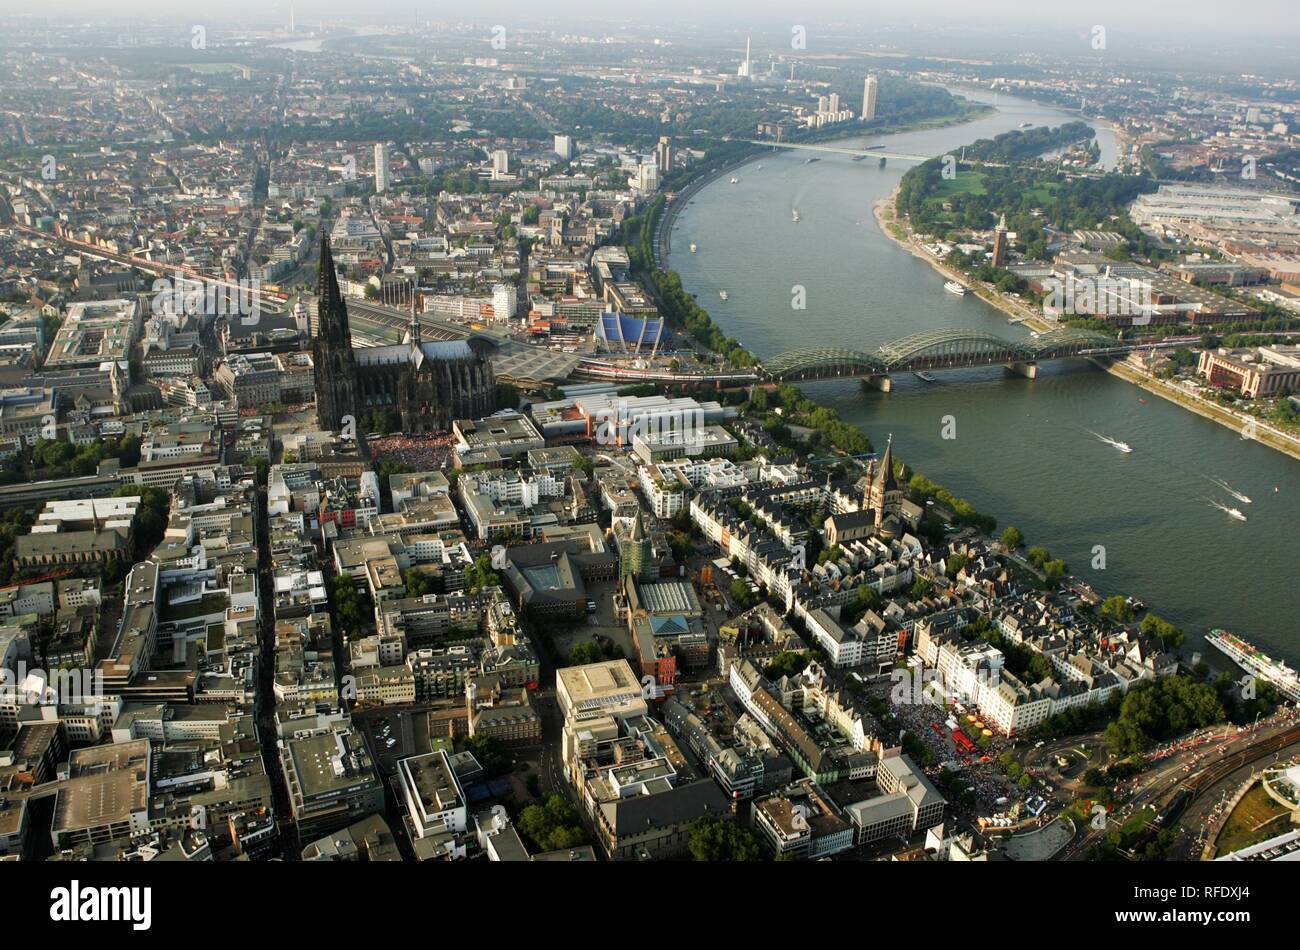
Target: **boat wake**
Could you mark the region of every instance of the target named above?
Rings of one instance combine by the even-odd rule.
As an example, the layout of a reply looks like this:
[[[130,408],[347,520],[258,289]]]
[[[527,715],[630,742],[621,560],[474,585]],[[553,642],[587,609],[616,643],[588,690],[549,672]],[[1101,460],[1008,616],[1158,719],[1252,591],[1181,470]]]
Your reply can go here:
[[[1207,498],[1206,500],[1213,507],[1227,514],[1236,520],[1246,522],[1247,516],[1239,510],[1235,508],[1231,508],[1211,499]]]
[[[1235,499],[1243,503],[1249,504],[1253,503],[1250,497],[1236,490],[1225,481],[1220,479],[1207,476],[1209,480]]]
[[[1128,454],[1132,452],[1132,448],[1128,443],[1118,440],[1112,438],[1090,430],[1086,430],[1092,435],[1100,441],[1111,446],[1124,453]]]

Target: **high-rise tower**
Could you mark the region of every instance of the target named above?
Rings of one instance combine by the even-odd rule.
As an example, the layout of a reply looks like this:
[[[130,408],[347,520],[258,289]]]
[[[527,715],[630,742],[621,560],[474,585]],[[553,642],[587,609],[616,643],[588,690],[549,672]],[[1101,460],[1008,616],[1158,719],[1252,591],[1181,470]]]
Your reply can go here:
[[[1004,266],[1006,259],[1007,227],[1004,213],[1000,218],[999,222],[994,231],[991,262],[994,267],[1000,267]]]
[[[374,145],[375,185],[376,193],[382,193],[388,189],[390,182],[389,162],[385,142]]]
[[[868,75],[864,82],[863,105],[861,116],[863,121],[869,121],[875,118],[876,112],[876,102],[878,81],[874,75]]]
[[[673,158],[673,150],[669,136],[660,136],[658,143],[655,149],[655,161],[661,175],[667,175],[672,172]]]

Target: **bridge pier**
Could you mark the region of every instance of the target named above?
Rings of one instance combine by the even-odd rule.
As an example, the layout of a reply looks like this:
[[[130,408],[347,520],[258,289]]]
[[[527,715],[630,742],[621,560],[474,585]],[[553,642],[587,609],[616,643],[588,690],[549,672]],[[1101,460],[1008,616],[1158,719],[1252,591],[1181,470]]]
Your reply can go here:
[[[882,392],[887,393],[892,392],[892,378],[887,374],[880,374],[863,377],[863,382],[877,389]]]
[[[1032,362],[1017,361],[1007,364],[1007,369],[1012,372],[1030,379],[1035,379],[1037,375],[1037,362]]]

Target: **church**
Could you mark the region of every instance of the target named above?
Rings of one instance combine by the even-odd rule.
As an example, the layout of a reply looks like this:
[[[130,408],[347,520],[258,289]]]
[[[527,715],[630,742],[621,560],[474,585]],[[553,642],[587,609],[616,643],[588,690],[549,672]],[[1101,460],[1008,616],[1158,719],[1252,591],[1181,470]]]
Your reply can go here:
[[[836,500],[833,511],[825,520],[823,526],[828,544],[834,546],[874,536],[886,541],[901,537],[905,532],[916,531],[924,514],[924,509],[907,499],[903,485],[899,482],[892,450],[892,434],[881,458],[870,462],[866,474]],[[828,491],[832,485],[828,479]]]
[[[892,433],[880,462],[873,461],[869,463],[865,489],[866,510],[874,513],[874,527],[877,533],[889,537],[898,535],[899,518],[906,518],[904,493],[895,473],[895,465],[892,453]]]
[[[399,413],[403,432],[412,436],[450,431],[454,419],[486,417],[495,410],[496,392],[491,356],[493,344],[478,339],[423,343],[419,324],[413,312],[407,336],[401,344],[353,348],[346,305],[342,297],[328,237],[322,236],[317,290],[318,326],[312,345],[318,421],[323,429],[341,430],[347,415],[358,421],[378,409]]]

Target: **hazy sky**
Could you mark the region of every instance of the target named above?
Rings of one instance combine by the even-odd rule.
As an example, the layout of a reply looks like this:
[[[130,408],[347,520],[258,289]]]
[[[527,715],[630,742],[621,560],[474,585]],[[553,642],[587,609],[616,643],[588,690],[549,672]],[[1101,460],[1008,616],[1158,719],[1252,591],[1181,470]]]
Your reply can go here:
[[[1235,25],[1274,28],[1294,25],[1297,15],[1296,0],[1254,0],[1241,6],[1230,6],[1219,0],[1091,0],[1062,3],[1051,0],[904,0],[887,3],[870,0],[802,0],[798,2],[765,2],[761,0],[657,0],[631,3],[612,0],[474,0],[470,3],[407,0],[295,0],[297,16],[308,19],[322,16],[419,18],[475,19],[512,14],[525,16],[570,15],[598,19],[640,19],[703,18],[710,15],[728,18],[798,22],[809,17],[848,18],[869,23],[874,16],[896,21],[915,19],[959,20],[1001,18],[1156,24],[1163,21],[1212,29]],[[49,0],[35,5],[28,0],[0,0],[0,12],[37,16],[124,14],[154,16],[191,16],[219,11],[233,16],[272,19],[288,11],[288,0],[173,0],[160,4],[155,0]]]
[[[812,25],[844,21],[867,32],[873,22],[955,31],[965,25],[978,34],[996,33],[1000,23],[1016,33],[1037,27],[1049,33],[1065,28],[1086,30],[1095,24],[1103,24],[1112,35],[1129,34],[1134,46],[1159,44],[1166,39],[1195,44],[1198,38],[1211,48],[1224,37],[1257,37],[1262,46],[1275,44],[1280,34],[1300,34],[1297,0],[1256,0],[1232,6],[1220,0],[1036,0],[798,0],[621,0],[473,0],[459,3],[448,0],[296,0],[294,5],[300,26],[326,19],[353,24],[424,20],[499,22],[510,19],[599,32],[600,25],[616,21],[627,23],[729,27],[739,29],[773,27],[786,23]],[[133,16],[187,18],[210,23],[233,19],[270,24],[288,22],[289,0],[102,0],[0,0],[0,12],[42,18],[68,15],[101,18],[115,13]]]

